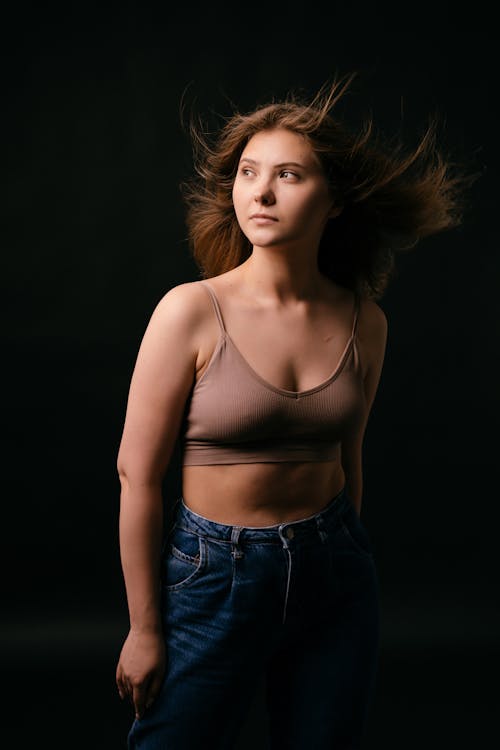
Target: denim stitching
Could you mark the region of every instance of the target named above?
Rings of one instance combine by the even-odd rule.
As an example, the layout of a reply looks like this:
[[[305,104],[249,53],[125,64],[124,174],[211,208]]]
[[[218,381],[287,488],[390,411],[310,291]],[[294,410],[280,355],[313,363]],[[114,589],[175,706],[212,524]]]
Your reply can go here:
[[[354,538],[350,532],[343,519],[341,517],[341,526],[343,531],[346,536],[351,542],[355,549],[358,553],[363,555],[366,557],[373,558],[373,552],[370,552],[362,548]]]
[[[286,620],[287,609],[289,590],[290,586],[291,572],[292,563],[291,554],[289,547],[285,544],[283,546],[283,550],[285,554],[287,568],[287,583],[284,604],[283,613],[282,624],[284,624]],[[288,552],[288,557],[286,554]]]
[[[195,569],[187,578],[175,584],[164,584],[167,591],[174,591],[188,586],[192,582],[198,578],[208,565],[208,548],[203,538],[199,537],[199,553],[200,555],[197,567]]]

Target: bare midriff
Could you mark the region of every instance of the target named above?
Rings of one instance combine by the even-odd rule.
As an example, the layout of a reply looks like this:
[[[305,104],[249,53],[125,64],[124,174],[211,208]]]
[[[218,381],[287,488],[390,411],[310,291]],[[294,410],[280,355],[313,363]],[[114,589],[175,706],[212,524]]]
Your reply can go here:
[[[182,495],[185,505],[197,514],[221,524],[247,526],[265,526],[298,520],[312,515],[325,508],[331,499],[341,491],[345,483],[345,475],[340,461],[320,462],[288,462],[206,465],[185,465],[182,470]]]

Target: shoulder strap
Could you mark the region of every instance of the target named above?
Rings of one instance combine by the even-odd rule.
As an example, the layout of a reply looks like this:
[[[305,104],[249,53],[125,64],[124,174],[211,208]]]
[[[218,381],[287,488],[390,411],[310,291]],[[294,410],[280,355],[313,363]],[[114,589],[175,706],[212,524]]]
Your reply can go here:
[[[356,332],[359,313],[361,302],[361,298],[358,292],[355,291],[354,294],[355,299],[354,304],[354,316],[351,334],[351,338],[353,338]]]
[[[212,287],[205,281],[199,282],[206,288],[210,295],[219,324],[222,331],[225,332],[225,328],[220,308],[216,295]]]
[[[355,291],[354,317],[351,335],[353,356],[354,358],[354,367],[356,371],[361,372],[361,365],[360,356],[357,344],[356,338],[356,334],[359,314],[361,303],[361,297],[358,292]]]

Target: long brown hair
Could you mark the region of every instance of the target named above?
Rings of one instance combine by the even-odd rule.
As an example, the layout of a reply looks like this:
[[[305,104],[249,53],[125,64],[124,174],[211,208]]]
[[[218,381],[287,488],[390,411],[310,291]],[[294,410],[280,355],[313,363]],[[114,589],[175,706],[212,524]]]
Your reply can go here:
[[[200,121],[190,117],[189,130],[192,141],[195,175],[180,185],[186,207],[186,222],[190,250],[203,278],[208,278],[235,268],[252,254],[252,246],[238,225],[232,202],[232,188],[241,154],[250,137],[263,130],[283,128],[305,136],[321,162],[333,196],[344,209],[325,226],[318,252],[318,266],[321,272],[339,284],[374,300],[381,298],[395,270],[395,253],[415,246],[421,238],[455,227],[462,222],[464,189],[478,176],[458,169],[456,164],[445,158],[437,147],[437,118],[431,118],[423,136],[412,150],[406,152],[401,141],[389,145],[374,130],[372,117],[365,118],[359,132],[353,132],[332,114],[332,110],[347,90],[356,72],[325,85],[309,100],[292,91],[282,101],[273,101],[243,115],[235,109],[214,138],[209,137]]]

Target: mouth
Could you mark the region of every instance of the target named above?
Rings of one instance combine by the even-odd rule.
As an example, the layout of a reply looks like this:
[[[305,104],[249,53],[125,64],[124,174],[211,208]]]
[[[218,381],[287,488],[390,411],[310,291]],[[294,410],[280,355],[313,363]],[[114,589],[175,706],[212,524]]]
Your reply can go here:
[[[274,217],[270,215],[262,213],[257,213],[250,216],[250,220],[254,220],[258,222],[274,222],[278,220]]]

